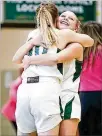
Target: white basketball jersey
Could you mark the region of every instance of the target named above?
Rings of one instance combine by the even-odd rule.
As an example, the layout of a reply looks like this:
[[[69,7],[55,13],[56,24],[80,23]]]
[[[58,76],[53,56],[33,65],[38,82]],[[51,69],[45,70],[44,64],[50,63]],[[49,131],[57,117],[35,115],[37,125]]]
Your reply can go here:
[[[23,72],[22,77],[23,79],[28,77],[43,76],[52,77],[56,77],[60,79],[61,81],[63,78],[63,76],[59,69],[60,66],[62,69],[62,65],[59,66],[59,63],[57,66],[57,64],[53,66],[34,65],[31,65]],[[58,51],[57,47],[54,46],[53,48],[53,46],[49,48],[48,49],[38,45],[36,46],[34,46],[28,53],[29,56],[39,55],[42,54],[46,54],[46,53],[50,54],[54,54],[58,52]],[[34,35],[34,34],[32,31],[29,35],[28,42]]]
[[[64,74],[62,87],[64,91],[66,89],[73,91],[74,92],[78,92],[79,85],[80,79],[80,74],[82,67],[82,61],[79,61],[75,59],[70,62],[67,62],[63,64],[63,74]]]

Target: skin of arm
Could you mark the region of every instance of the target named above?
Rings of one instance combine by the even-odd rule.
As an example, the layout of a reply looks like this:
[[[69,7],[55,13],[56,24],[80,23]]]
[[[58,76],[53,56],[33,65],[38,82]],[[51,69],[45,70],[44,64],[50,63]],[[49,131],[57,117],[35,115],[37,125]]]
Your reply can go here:
[[[58,63],[61,63],[66,61],[70,61],[76,58],[77,59],[79,59],[83,52],[83,48],[82,45],[81,45],[78,43],[73,43],[71,44],[64,49],[58,53],[54,54],[45,54],[34,56],[32,56],[28,57],[30,56],[25,56],[24,61],[23,59],[23,64],[26,69],[29,65],[37,64],[35,65],[54,65]]]
[[[23,45],[18,49],[13,57],[12,61],[15,63],[20,64],[22,63],[22,58],[23,60],[24,54],[25,56],[32,47],[33,49],[34,43],[35,45],[37,41],[38,43],[37,39],[38,41],[38,36],[35,36],[35,39],[32,38],[32,35],[36,35],[38,30],[39,29],[35,29],[35,30],[29,33],[26,43]]]
[[[87,35],[83,34],[80,34],[73,31],[69,29],[64,29],[63,32],[63,36],[67,39],[69,40],[65,40],[68,42],[66,43],[77,42],[79,43],[85,47],[87,47],[92,46],[94,42],[92,38]],[[37,36],[35,37],[34,38],[27,42],[22,46],[18,49],[14,56],[12,61],[19,64],[23,62],[22,61],[25,54],[26,55],[29,50],[35,45],[39,42],[39,38]],[[63,48],[62,46],[61,49],[64,49],[65,47],[66,46],[65,44]],[[36,33],[36,30],[35,31]]]
[[[35,45],[32,44],[32,40],[29,41],[24,44],[24,45],[19,48],[13,57],[12,61],[15,63],[20,64],[21,63],[23,58],[26,53],[27,55],[27,52]]]
[[[66,38],[70,40],[70,43],[75,42],[79,43],[84,47],[89,47],[93,46],[94,42],[94,40],[89,36],[85,34],[83,34],[77,33],[72,30],[68,29],[64,29],[64,33],[65,37]]]

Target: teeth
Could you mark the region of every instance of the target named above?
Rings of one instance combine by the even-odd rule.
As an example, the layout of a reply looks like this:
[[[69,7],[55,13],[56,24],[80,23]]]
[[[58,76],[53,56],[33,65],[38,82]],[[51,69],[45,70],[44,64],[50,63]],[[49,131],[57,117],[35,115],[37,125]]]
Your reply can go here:
[[[68,25],[68,23],[64,21],[62,21],[60,22],[66,25]]]

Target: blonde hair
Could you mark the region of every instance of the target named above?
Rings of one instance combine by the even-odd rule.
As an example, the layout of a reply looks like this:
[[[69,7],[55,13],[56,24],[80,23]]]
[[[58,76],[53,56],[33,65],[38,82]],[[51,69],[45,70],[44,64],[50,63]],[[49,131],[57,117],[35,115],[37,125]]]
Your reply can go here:
[[[84,61],[87,57],[88,60],[90,57],[90,53],[92,53],[92,65],[94,63],[94,59],[96,55],[99,55],[100,48],[102,52],[102,25],[101,24],[94,21],[88,21],[90,22],[86,22],[82,27],[81,33],[83,33],[88,35],[94,39],[94,45],[91,47],[85,48],[84,53]]]
[[[43,40],[43,43],[47,46],[51,45],[55,43],[57,43],[57,36],[54,30],[54,26],[56,22],[58,15],[58,10],[55,5],[56,4],[50,3],[41,3],[39,7],[38,7],[36,11],[37,15],[37,25],[40,30]]]

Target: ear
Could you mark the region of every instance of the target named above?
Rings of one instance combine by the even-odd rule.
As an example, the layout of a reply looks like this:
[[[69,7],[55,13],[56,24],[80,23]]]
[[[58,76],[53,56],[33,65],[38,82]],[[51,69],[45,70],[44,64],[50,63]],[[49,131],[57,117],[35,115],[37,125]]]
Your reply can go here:
[[[78,31],[80,27],[81,24],[80,21],[77,21],[75,31]]]

